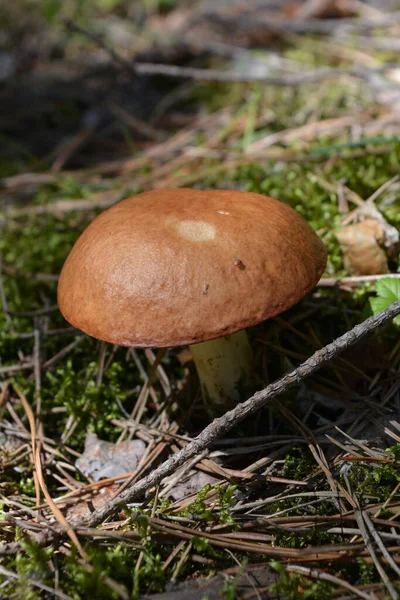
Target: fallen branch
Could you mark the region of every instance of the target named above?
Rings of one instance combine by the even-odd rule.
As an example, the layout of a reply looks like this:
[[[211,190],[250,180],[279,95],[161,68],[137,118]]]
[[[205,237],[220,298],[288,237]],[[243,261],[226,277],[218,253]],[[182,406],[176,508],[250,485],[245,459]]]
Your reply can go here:
[[[383,73],[394,65],[388,64],[372,69],[357,65],[347,68],[323,68],[299,73],[268,76],[246,72],[234,72],[231,70],[217,70],[204,68],[184,67],[175,65],[137,62],[135,64],[136,72],[143,75],[158,75],[170,77],[217,82],[258,82],[265,85],[288,86],[292,86],[318,82],[324,79],[348,76],[359,78],[369,81],[372,77],[378,73]]]
[[[59,200],[47,204],[28,206],[20,208],[9,208],[0,213],[0,219],[6,220],[12,218],[22,217],[28,215],[39,215],[52,214],[56,215],[71,211],[88,211],[94,209],[105,209],[111,206],[121,199],[124,194],[124,190],[107,190],[92,194],[91,198],[87,199],[69,199]]]
[[[366,275],[357,276],[353,276],[338,278],[322,278],[317,285],[319,287],[330,287],[353,286],[362,285],[366,283],[373,283],[383,278],[400,279],[400,273],[390,273],[388,274]]]
[[[122,69],[129,72],[131,76],[136,77],[136,72],[134,63],[123,58],[108,45],[98,36],[92,32],[82,27],[72,20],[64,16],[60,16],[60,21],[69,31],[78,33],[86,37],[95,43],[109,54],[113,61]]]
[[[114,514],[120,505],[129,503],[142,496],[151,488],[160,483],[162,479],[172,473],[185,462],[211,445],[247,417],[255,413],[273,399],[291,387],[316,371],[339,354],[359,341],[366,335],[384,323],[400,314],[400,301],[397,301],[384,311],[369,318],[331,343],[316,352],[308,359],[293,371],[255,394],[245,402],[239,404],[234,408],[212,422],[191,442],[183,449],[172,456],[151,473],[132,486],[125,490],[108,503],[93,513],[89,522],[89,526],[95,526]]]
[[[251,34],[252,31],[278,33],[284,34],[288,32],[302,34],[330,34],[340,32],[366,31],[381,27],[391,27],[400,22],[400,11],[393,11],[384,14],[366,18],[353,17],[340,19],[334,18],[324,19],[312,18],[306,19],[277,16],[273,13],[261,15],[256,18],[251,15],[225,16],[213,10],[207,13],[203,13],[200,18],[206,20],[212,20],[213,22],[231,32],[238,31],[242,34]]]

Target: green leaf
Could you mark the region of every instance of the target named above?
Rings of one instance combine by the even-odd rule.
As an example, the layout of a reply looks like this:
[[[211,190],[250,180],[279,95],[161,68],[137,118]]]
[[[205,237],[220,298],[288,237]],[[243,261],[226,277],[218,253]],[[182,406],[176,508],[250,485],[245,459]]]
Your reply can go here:
[[[387,297],[392,303],[400,299],[400,279],[393,277],[386,277],[381,279],[376,282],[376,289],[378,296]]]
[[[388,308],[393,303],[400,300],[400,279],[388,277],[377,280],[376,287],[377,296],[370,299],[371,308],[374,314],[382,311]],[[400,316],[398,316],[393,320],[396,325],[400,326]]]

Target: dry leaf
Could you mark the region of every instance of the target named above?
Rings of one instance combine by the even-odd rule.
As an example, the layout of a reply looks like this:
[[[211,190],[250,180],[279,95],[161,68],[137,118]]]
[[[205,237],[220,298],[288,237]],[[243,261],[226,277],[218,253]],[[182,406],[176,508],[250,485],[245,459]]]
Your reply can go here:
[[[85,441],[85,450],[81,457],[75,463],[76,467],[86,476],[90,477],[95,481],[105,478],[120,476],[134,471],[144,454],[146,447],[144,442],[140,440],[125,441],[115,444],[98,439],[97,435],[89,431]]]
[[[399,246],[399,233],[397,229],[389,224],[373,203],[366,202],[364,206],[357,211],[357,219],[361,222],[345,227],[335,234],[342,248],[345,268],[351,273],[357,275],[372,275],[389,273],[388,257],[397,261]]]
[[[218,483],[218,479],[200,471],[195,471],[190,474],[188,479],[178,484],[172,488],[168,495],[170,497],[174,500],[180,500],[191,494],[196,493],[200,490],[207,485],[214,485]]]
[[[93,491],[89,499],[80,501],[76,504],[69,507],[66,514],[66,518],[71,525],[79,523],[84,519],[89,518],[93,510],[98,510],[113,498],[117,494],[119,487],[116,483]]]
[[[383,232],[382,225],[375,220],[369,219],[357,224],[348,226],[340,231],[336,232],[336,236],[340,244],[343,253],[344,267],[351,273],[359,275],[368,275],[389,273],[388,263],[386,253],[381,247],[383,240]]]

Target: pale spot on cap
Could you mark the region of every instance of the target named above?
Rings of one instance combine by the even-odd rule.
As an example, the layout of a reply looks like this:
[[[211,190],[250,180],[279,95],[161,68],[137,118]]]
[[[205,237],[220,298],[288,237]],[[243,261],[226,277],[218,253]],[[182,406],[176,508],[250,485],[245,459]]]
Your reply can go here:
[[[204,221],[198,220],[183,220],[181,221],[177,221],[173,223],[174,228],[179,235],[184,238],[196,242],[209,241],[215,239],[215,227],[211,224]]]

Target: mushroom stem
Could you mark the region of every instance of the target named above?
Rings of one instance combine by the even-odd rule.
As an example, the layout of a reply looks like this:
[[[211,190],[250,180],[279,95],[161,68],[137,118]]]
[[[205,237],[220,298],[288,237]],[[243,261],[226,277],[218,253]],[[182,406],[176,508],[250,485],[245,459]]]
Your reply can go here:
[[[241,331],[212,340],[195,344],[190,346],[191,353],[196,366],[202,389],[204,399],[206,403],[212,406],[231,406],[240,400],[240,388],[249,383],[253,361],[253,354],[245,329]]]

